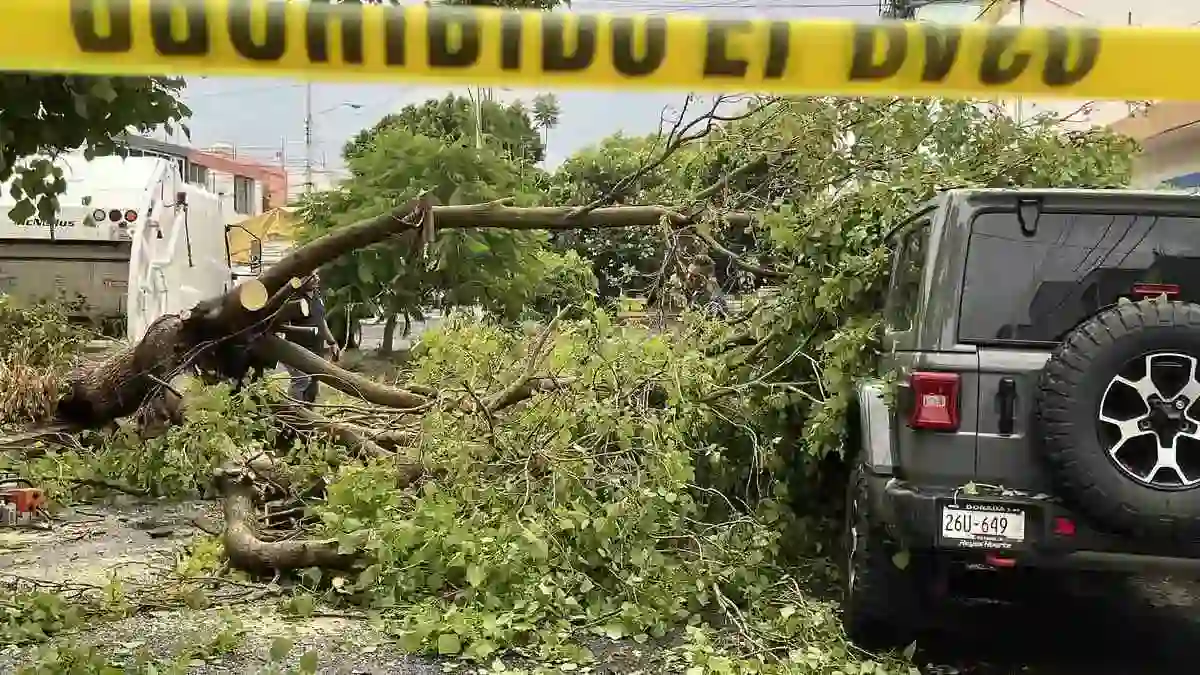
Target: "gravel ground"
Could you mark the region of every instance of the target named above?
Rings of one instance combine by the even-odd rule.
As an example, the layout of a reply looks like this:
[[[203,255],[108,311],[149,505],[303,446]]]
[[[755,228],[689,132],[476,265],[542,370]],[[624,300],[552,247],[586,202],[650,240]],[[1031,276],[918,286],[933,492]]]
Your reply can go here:
[[[952,607],[938,627],[918,639],[918,660],[926,673],[942,675],[1152,675],[1183,672],[1200,638],[1200,582],[1157,576],[1145,576],[1099,584],[1055,584],[1017,605],[985,604]],[[52,531],[0,528],[0,575],[102,585],[110,573],[132,581],[144,581],[173,563],[177,552],[196,531],[188,522],[198,514],[211,515],[213,504],[200,502],[165,506],[153,505],[82,508],[62,515]],[[227,653],[191,664],[193,673],[260,673],[276,637],[294,640],[287,664],[294,669],[305,652],[316,651],[321,673],[423,675],[447,672],[454,663],[403,654],[366,621],[329,615],[294,621],[280,614],[270,599],[256,605],[237,607],[232,613],[248,631],[238,646]],[[81,641],[101,645],[118,661],[142,647],[165,659],[183,645],[193,645],[228,625],[227,618],[215,610],[180,610],[151,612],[91,629],[77,636]],[[586,672],[595,675],[666,674],[653,647],[599,640],[589,645],[600,661]],[[0,673],[13,673],[18,664],[29,661],[30,650],[11,648],[0,650]]]

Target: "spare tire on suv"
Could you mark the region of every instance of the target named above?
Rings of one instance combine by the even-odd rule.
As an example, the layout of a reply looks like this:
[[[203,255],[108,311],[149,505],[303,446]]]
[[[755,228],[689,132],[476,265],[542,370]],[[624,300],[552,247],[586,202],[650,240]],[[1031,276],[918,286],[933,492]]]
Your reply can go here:
[[[1036,407],[1038,429],[1064,499],[1094,521],[1095,526],[1128,535],[1184,542],[1200,538],[1200,304],[1155,299],[1121,303],[1097,314],[1074,329],[1052,355],[1043,372]]]

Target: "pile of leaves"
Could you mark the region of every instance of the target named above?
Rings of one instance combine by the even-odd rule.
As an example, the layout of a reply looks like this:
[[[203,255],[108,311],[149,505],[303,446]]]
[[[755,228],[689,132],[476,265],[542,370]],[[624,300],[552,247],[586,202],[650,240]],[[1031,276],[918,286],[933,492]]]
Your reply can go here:
[[[718,335],[721,326],[690,316],[687,331],[662,334],[619,324],[605,311],[593,310],[576,319],[562,318],[552,333],[537,325],[519,327],[457,313],[418,343],[401,375],[413,388],[429,387],[451,401],[503,390],[530,367],[531,357],[539,377],[560,379],[566,386],[494,412],[444,405],[401,424],[417,433],[407,454],[419,456],[430,472],[417,484],[405,485],[391,459],[359,459],[323,439],[296,439],[283,446],[266,410],[283,396],[274,380],[240,390],[188,384],[186,421],[158,438],[142,439],[125,423],[77,448],[53,450],[13,467],[47,487],[57,501],[92,499],[114,486],[146,496],[193,497],[209,495],[212,471],[230,460],[272,451],[286,463],[293,485],[320,478],[328,484],[324,497],[307,504],[303,535],[337,540],[341,550],[359,555],[352,571],[309,568],[294,576],[289,611],[306,616],[321,606],[370,611],[407,649],[486,662],[513,651],[542,663],[587,664],[597,644],[616,639],[655,644],[672,666],[712,673],[869,672],[908,673],[903,658],[876,662],[844,641],[834,604],[806,590],[813,579],[826,579],[828,564],[810,536],[800,550],[784,541],[811,525],[776,502],[736,503],[714,486],[740,475],[713,440],[754,421],[756,401],[741,405],[713,396],[732,383],[720,360],[702,357],[700,348]],[[195,547],[200,574],[218,574],[220,539]],[[362,416],[362,406],[346,406],[345,419]],[[347,402],[337,394],[326,403],[334,408]]]
[[[582,633],[641,641],[669,636],[688,626],[703,636],[711,626],[734,628],[768,651],[758,658],[785,656],[819,630],[822,667],[834,671],[857,660],[847,646],[829,649],[840,638],[831,605],[808,598],[786,568],[783,537],[794,530],[793,517],[774,503],[732,505],[709,481],[726,475],[727,460],[709,436],[751,422],[755,409],[724,405],[716,416],[710,397],[729,381],[718,360],[699,357],[700,347],[713,328],[701,324],[688,333],[654,335],[641,328],[616,325],[599,309],[587,318],[562,323],[538,371],[572,384],[496,415],[449,409],[424,415],[413,449],[434,469],[434,477],[418,487],[402,489],[388,460],[341,467],[319,512],[322,536],[336,537],[344,548],[368,551],[369,564],[357,577],[333,584],[324,599],[343,594],[380,611],[406,605],[395,628],[410,647],[485,659],[501,648],[525,646],[544,658],[589,659],[577,640]],[[458,318],[448,328],[425,336],[413,355],[412,382],[449,391],[483,392],[503,388],[520,368],[531,348],[523,335],[494,325]],[[319,570],[310,570],[312,582],[326,581]]]

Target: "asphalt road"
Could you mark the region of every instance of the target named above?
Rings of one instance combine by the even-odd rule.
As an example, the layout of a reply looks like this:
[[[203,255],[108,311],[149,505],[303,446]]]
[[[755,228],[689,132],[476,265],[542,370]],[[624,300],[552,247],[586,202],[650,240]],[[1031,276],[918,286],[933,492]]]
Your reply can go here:
[[[918,640],[918,662],[925,664],[924,673],[947,675],[1167,675],[1188,671],[1200,642],[1200,582],[1154,576],[1087,584],[1064,584],[1045,590],[1033,592],[1018,604],[961,606],[948,612],[938,626]]]

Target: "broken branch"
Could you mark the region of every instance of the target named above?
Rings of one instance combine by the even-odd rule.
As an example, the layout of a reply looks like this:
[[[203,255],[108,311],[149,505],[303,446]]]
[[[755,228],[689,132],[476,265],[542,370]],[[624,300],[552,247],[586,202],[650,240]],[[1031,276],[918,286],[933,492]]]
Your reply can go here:
[[[399,409],[419,409],[430,404],[426,398],[408,391],[384,385],[335,365],[306,349],[274,335],[267,335],[258,343],[257,348],[264,357],[289,365],[342,392],[376,404]]]

